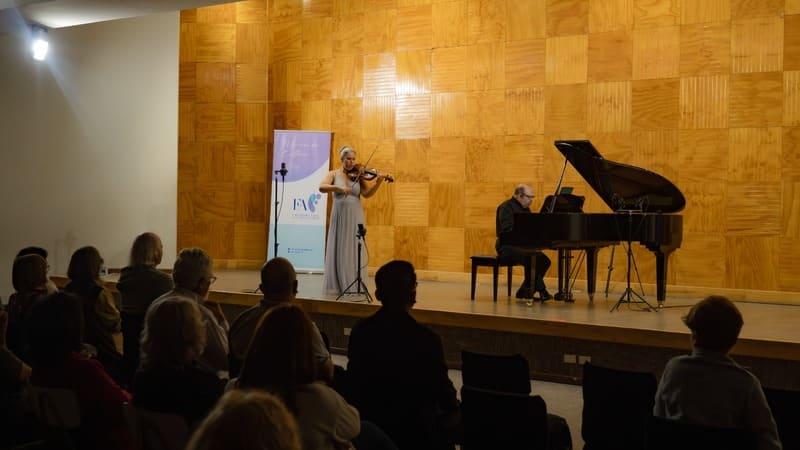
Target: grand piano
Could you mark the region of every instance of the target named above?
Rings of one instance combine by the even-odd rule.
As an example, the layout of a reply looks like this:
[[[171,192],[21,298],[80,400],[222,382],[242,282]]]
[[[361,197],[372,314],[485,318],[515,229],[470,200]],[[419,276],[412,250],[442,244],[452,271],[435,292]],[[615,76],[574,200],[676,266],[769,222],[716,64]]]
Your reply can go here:
[[[655,254],[657,265],[657,299],[660,307],[665,300],[668,260],[671,252],[680,247],[682,240],[682,216],[675,214],[685,208],[685,197],[674,184],[662,176],[645,169],[605,159],[588,140],[561,140],[554,143],[557,148],[569,162],[597,193],[613,212],[605,213],[561,212],[566,208],[554,208],[559,205],[569,205],[569,201],[558,196],[546,200],[541,213],[515,214],[513,230],[500,237],[504,244],[541,249],[556,249],[562,254],[570,250],[585,250],[587,270],[587,290],[591,300],[595,292],[598,249],[630,240],[643,245]],[[559,294],[564,296],[563,279],[567,280],[566,287],[568,296],[569,265],[559,257]]]

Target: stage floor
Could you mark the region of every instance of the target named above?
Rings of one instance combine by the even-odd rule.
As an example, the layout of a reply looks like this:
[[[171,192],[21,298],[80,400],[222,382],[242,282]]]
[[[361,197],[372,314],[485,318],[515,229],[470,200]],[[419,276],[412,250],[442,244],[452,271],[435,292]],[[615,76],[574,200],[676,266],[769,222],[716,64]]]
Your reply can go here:
[[[531,334],[536,334],[668,348],[686,349],[690,347],[689,334],[681,319],[700,298],[668,296],[663,308],[655,312],[642,311],[637,305],[622,305],[618,311],[610,312],[621,292],[613,292],[605,299],[603,293],[597,293],[592,303],[586,294],[578,290],[574,304],[556,301],[530,303],[506,296],[506,286],[502,281],[498,287],[498,302],[492,302],[491,283],[478,282],[475,301],[470,300],[470,287],[468,282],[432,281],[420,280],[414,314],[421,322],[430,324]],[[739,341],[733,353],[750,356],[800,361],[800,307],[796,306],[737,301],[745,322]],[[367,304],[350,295],[337,302],[335,296],[322,294],[322,274],[299,274],[298,299],[310,312],[314,312],[362,317],[371,314],[380,303]],[[234,270],[220,270],[209,300],[244,306],[255,304],[261,296],[253,293],[259,282],[258,271]],[[374,283],[371,276],[366,281],[369,291],[374,293]],[[655,305],[655,297],[647,298]]]

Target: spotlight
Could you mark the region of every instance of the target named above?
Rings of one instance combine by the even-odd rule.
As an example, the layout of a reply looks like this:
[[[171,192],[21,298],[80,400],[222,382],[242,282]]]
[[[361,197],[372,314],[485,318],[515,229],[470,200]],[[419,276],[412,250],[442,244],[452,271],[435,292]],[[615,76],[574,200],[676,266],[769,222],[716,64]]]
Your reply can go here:
[[[42,61],[46,58],[49,47],[47,32],[47,30],[41,26],[33,25],[32,28],[32,55],[35,60]]]

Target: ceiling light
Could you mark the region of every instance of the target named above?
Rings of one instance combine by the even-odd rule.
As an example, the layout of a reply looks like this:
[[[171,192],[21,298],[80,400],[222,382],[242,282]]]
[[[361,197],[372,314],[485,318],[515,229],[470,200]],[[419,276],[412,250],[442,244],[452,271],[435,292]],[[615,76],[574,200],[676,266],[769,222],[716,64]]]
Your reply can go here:
[[[34,25],[32,27],[32,55],[35,60],[40,61],[45,60],[48,52],[49,46],[47,30],[40,26]]]

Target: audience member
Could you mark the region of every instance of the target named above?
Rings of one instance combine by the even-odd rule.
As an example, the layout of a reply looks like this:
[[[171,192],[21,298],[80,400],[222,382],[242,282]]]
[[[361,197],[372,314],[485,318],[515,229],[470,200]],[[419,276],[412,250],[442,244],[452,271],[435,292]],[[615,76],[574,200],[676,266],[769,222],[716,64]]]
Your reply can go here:
[[[299,307],[288,303],[274,307],[264,315],[259,324],[242,368],[241,375],[235,383],[236,387],[244,389],[262,389],[278,395],[297,419],[304,448],[318,450],[348,448],[350,441],[360,433],[359,412],[331,388],[320,382],[315,381],[317,375],[313,349],[314,328],[310,319]]]
[[[759,450],[781,450],[776,426],[759,381],[754,375],[734,362],[728,355],[737,340],[743,324],[742,315],[731,301],[721,296],[710,296],[694,305],[683,321],[691,331],[692,355],[674,357],[668,362],[657,390],[654,409],[655,416],[707,426],[748,430],[756,433]]]
[[[240,369],[257,326],[260,320],[266,312],[275,306],[292,302],[296,297],[298,283],[294,267],[287,259],[279,257],[272,259],[264,264],[261,269],[261,283],[259,288],[263,294],[263,298],[258,305],[252,307],[240,314],[231,326],[229,335],[230,353],[230,377],[237,377]],[[313,330],[312,348],[317,369],[317,379],[330,380],[333,374],[333,366],[330,354],[316,325],[312,323]]]
[[[348,352],[348,377],[353,400],[364,418],[375,423],[391,437],[400,449],[430,449],[451,448],[450,438],[460,423],[459,405],[454,387],[448,376],[441,340],[432,330],[416,322],[410,313],[416,297],[416,274],[411,263],[404,261],[392,261],[381,267],[375,275],[376,296],[383,305],[375,314],[358,322],[353,328],[350,336]]]
[[[33,437],[34,421],[25,413],[23,388],[30,378],[31,368],[12,353],[6,346],[6,334],[8,323],[8,314],[0,309],[0,435],[4,444],[12,446],[15,444],[30,441]]]
[[[76,294],[81,298],[84,323],[84,342],[95,347],[97,351],[97,358],[116,381],[124,384],[128,382],[122,360],[122,356],[118,350],[114,338],[114,334],[120,331],[121,318],[115,303],[113,294],[105,287],[100,277],[100,272],[103,261],[96,247],[86,246],[75,251],[72,256],[68,268],[68,276],[70,281],[63,290]]]
[[[189,425],[194,425],[204,418],[223,393],[224,383],[212,372],[196,366],[196,359],[203,351],[205,345],[206,333],[202,315],[196,303],[182,298],[172,298],[158,303],[148,310],[142,337],[142,364],[140,370],[136,373],[133,384],[133,399],[135,406],[146,410],[181,415]]]
[[[206,330],[206,345],[204,350],[197,361],[200,366],[215,372],[228,372],[228,340],[227,335],[228,323],[218,303],[213,311],[205,305],[210,287],[216,279],[213,273],[213,263],[211,257],[203,250],[199,248],[182,249],[175,261],[172,274],[175,288],[160,297],[151,304],[150,308],[161,302],[174,298],[187,299],[197,304],[202,315]]]
[[[211,413],[194,433],[187,446],[187,450],[302,450],[296,421],[279,399],[269,393],[257,391],[247,392],[234,390],[225,394]]]
[[[121,327],[123,339],[123,357],[129,370],[135,371],[139,364],[140,355],[139,351],[140,337],[144,324],[145,314],[152,301],[174,288],[173,281],[169,275],[157,269],[162,260],[163,252],[162,242],[156,234],[148,232],[136,237],[131,248],[129,265],[122,269],[117,286],[121,296]]]
[[[83,320],[81,299],[69,293],[56,293],[48,296],[35,303],[31,311],[30,334],[32,369],[31,383],[37,386],[72,390],[76,395],[80,407],[81,421],[77,447],[83,449],[96,449],[127,448],[130,440],[122,413],[122,404],[131,400],[130,395],[116,384],[100,363],[81,354]]]
[[[30,246],[24,248],[20,250],[16,256],[17,257],[34,254],[42,257],[47,262],[48,254],[47,250],[41,247]],[[58,291],[58,289],[53,281],[48,278],[46,286],[48,295]],[[49,263],[46,268],[49,270]]]
[[[4,311],[0,311],[0,376],[2,391],[4,394],[6,388],[11,388],[16,384],[27,382],[31,374],[31,368],[25,363],[18,358],[7,348],[6,335],[8,323],[8,314]]]
[[[27,333],[31,308],[36,301],[47,294],[47,264],[44,258],[36,254],[28,254],[16,258],[13,263],[12,274],[12,283],[16,292],[9,297],[8,310],[8,333],[7,338],[9,350],[25,361],[29,361],[29,345]]]

